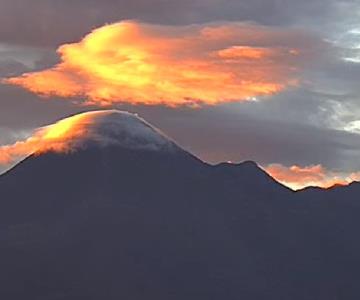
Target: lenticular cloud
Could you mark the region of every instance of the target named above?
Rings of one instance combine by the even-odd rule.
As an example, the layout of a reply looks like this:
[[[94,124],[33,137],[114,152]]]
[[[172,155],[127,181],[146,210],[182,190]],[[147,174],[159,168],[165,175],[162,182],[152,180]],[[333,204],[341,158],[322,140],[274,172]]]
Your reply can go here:
[[[225,102],[249,100],[256,96],[269,95],[280,92],[290,86],[297,84],[297,77],[300,65],[306,54],[307,49],[299,49],[300,45],[309,46],[305,36],[299,32],[265,28],[260,26],[238,23],[211,24],[187,26],[165,26],[144,24],[133,21],[127,21],[104,26],[93,31],[76,43],[63,45],[57,50],[62,62],[49,69],[37,72],[23,74],[22,76],[6,79],[6,83],[21,86],[35,93],[46,96],[54,95],[64,97],[83,97],[86,104],[106,105],[116,103],[121,103],[176,106],[183,105],[197,106],[202,105],[213,105]],[[296,43],[300,39],[304,43]]]

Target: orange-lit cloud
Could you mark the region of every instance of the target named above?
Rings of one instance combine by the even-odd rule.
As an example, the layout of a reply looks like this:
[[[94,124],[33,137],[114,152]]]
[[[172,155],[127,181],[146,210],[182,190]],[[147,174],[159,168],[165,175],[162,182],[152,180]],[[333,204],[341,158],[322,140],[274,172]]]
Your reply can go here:
[[[327,170],[321,165],[314,165],[302,167],[296,165],[289,167],[284,166],[280,164],[271,164],[265,168],[266,172],[278,181],[291,188],[297,190],[307,187],[312,186],[318,187],[327,188],[331,187],[335,185],[347,185],[352,182],[360,180],[360,172],[353,173],[347,174],[340,172],[335,172]]]
[[[71,143],[77,138],[85,136],[87,132],[88,125],[94,121],[93,116],[88,114],[80,114],[60,121],[52,125],[38,129],[28,138],[22,141],[19,141],[11,145],[0,146],[0,164],[6,165],[12,163],[20,158],[33,154],[39,154],[50,150],[58,152],[64,152],[71,151]]]
[[[127,21],[104,26],[91,32],[77,43],[63,45],[57,50],[62,62],[49,69],[4,80],[7,83],[21,86],[35,93],[47,96],[55,95],[64,97],[85,96],[87,104],[107,105],[114,103],[123,103],[157,105],[161,104],[170,106],[187,105],[218,104],[223,102],[240,101],[263,95],[270,95],[281,91],[297,82],[297,73],[303,50],[294,48],[288,40],[293,40],[293,33],[249,24],[235,23],[182,26],[165,26],[144,24],[133,21]]]
[[[167,151],[172,151],[177,147],[174,142],[159,130],[148,123],[137,115],[123,111],[113,110],[101,110],[99,111],[92,111],[83,113],[66,118],[54,124],[35,130],[32,135],[28,138],[10,145],[0,146],[0,164],[9,166],[20,159],[33,154],[37,155],[48,151],[57,152],[69,152],[86,147],[90,145],[96,145],[101,147],[107,145],[115,145],[132,150],[137,149],[152,151],[156,150]]]

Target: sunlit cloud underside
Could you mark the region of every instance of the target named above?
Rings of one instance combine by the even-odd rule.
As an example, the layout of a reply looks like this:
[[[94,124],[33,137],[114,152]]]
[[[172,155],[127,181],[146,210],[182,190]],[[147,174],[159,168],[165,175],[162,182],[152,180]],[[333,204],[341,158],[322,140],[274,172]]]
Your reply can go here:
[[[21,86],[35,93],[46,96],[54,95],[64,97],[83,97],[85,104],[107,105],[117,103],[177,106],[182,105],[197,106],[205,104],[210,105],[228,102],[249,100],[257,96],[272,95],[298,83],[298,73],[302,63],[306,58],[307,39],[301,32],[265,27],[243,23],[222,23],[186,26],[165,26],[144,24],[133,21],[127,21],[104,26],[93,31],[76,43],[62,45],[57,50],[61,60],[57,65],[42,71],[24,74],[20,76],[6,79],[6,83]],[[303,40],[303,49],[298,48],[298,40]]]
[[[303,189],[303,188],[311,186],[315,187],[328,188],[338,185],[347,185],[355,181],[360,181],[360,172],[348,173],[344,172],[340,172],[328,170],[321,165],[314,165],[302,167],[302,166],[295,165],[288,167],[284,166],[280,164],[271,164],[265,168],[265,171],[274,178],[285,185],[295,190]]]

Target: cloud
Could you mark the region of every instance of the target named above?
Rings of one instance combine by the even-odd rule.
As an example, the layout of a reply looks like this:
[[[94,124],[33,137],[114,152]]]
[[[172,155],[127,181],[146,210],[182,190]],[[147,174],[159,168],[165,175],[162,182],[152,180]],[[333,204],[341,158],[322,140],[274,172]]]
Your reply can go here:
[[[234,103],[203,107],[200,111],[183,107],[174,109],[160,106],[150,106],[112,105],[120,108],[141,113],[145,118],[166,131],[184,146],[205,160],[214,163],[227,160],[238,161],[253,159],[263,166],[275,162],[288,166],[294,165],[305,166],[321,164],[327,170],[341,170],[350,173],[360,169],[360,141],[358,133],[360,108],[359,103],[359,88],[360,64],[341,58],[358,56],[353,48],[359,46],[358,21],[359,2],[350,0],[338,1],[332,0],[296,1],[260,0],[246,1],[230,0],[226,2],[219,0],[150,1],[140,0],[127,1],[121,0],[78,0],[69,2],[48,0],[34,0],[30,2],[25,0],[2,0],[0,7],[0,77],[14,77],[24,73],[47,69],[58,63],[54,49],[62,44],[77,42],[92,29],[119,20],[133,19],[154,24],[173,25],[199,24],[207,22],[224,22],[212,25],[235,24],[230,22],[252,22],[272,27],[265,27],[240,23],[242,28],[258,28],[251,38],[220,48],[219,56],[230,61],[236,58],[253,62],[278,59],[271,49],[300,49],[299,55],[289,56],[295,60],[302,79],[300,87],[276,94],[265,101]],[[9,143],[14,133],[26,132],[60,118],[81,111],[83,107],[76,105],[78,98],[60,102],[58,97],[48,97],[48,101],[17,86],[0,84],[1,109],[0,114],[0,127],[4,128],[0,135],[0,144]],[[335,50],[330,53],[318,42],[325,38]],[[312,48],[318,55],[315,60],[310,59],[308,65],[299,66],[315,55],[303,56]],[[301,28],[308,33],[300,33],[293,28]],[[179,26],[179,28],[194,28],[202,26]],[[291,75],[298,78],[296,69]],[[229,56],[236,50],[235,58]],[[313,36],[310,32],[316,32],[317,36]]]
[[[260,26],[240,23],[229,23],[183,26],[167,26],[151,25],[130,21],[105,26],[93,31],[77,43],[63,45],[57,49],[62,61],[53,67],[39,72],[26,73],[21,76],[7,79],[7,83],[21,86],[35,93],[46,96],[55,95],[63,97],[84,96],[87,104],[109,105],[115,103],[123,103],[157,105],[162,104],[168,106],[214,104],[247,100],[257,96],[270,95],[284,91],[287,87],[296,85],[299,71],[304,61],[311,59],[312,50],[314,39],[298,31],[265,28]]]
[[[355,181],[360,180],[360,172],[356,172],[348,174],[343,173],[339,172],[330,171],[326,169],[320,165],[312,165],[303,167],[295,165],[288,167],[284,166],[280,164],[270,164],[269,166],[265,167],[265,171],[274,178],[285,185],[295,190],[298,190],[309,186],[313,186],[325,188],[329,188],[335,185],[347,185]]]
[[[223,0],[184,0],[180,1],[148,0],[81,0],[67,1],[45,0],[1,0],[0,19],[0,40],[9,43],[48,46],[54,47],[67,42],[76,41],[91,28],[95,28],[107,23],[127,19],[134,19],[157,24],[189,24],[219,21],[253,21],[260,24],[275,26],[286,26],[311,27],[316,30],[331,34],[335,32],[334,27],[348,23],[356,24],[358,18],[357,13],[359,5],[357,0],[317,0],[309,1],[287,0],[280,1],[276,0],[227,0],[225,5]]]
[[[360,170],[360,139],[358,134],[327,127],[327,123],[332,120],[328,115],[335,113],[327,105],[326,100],[318,95],[304,91],[295,90],[278,95],[267,101],[223,104],[218,106],[207,106],[200,110],[183,107],[175,109],[165,107],[153,106],[149,107],[143,106],[124,106],[126,110],[137,112],[150,122],[160,128],[184,147],[207,162],[214,163],[225,161],[239,162],[245,160],[254,160],[264,166],[275,162],[285,165],[298,165],[303,166],[320,164],[328,169],[351,172]]]
[[[269,174],[282,183],[296,190],[309,186],[318,186],[327,188],[336,184],[344,185],[356,180],[360,180],[359,165],[352,163],[353,170],[343,162],[357,161],[359,157],[358,152],[359,145],[357,135],[345,132],[321,130],[311,126],[307,128],[301,127],[297,129],[289,123],[278,124],[268,120],[261,124],[252,118],[229,112],[229,108],[224,107],[208,108],[196,111],[189,108],[183,108],[176,110],[165,107],[153,107],[151,112],[147,106],[140,106],[136,109],[146,116],[149,120],[163,128],[181,144],[207,161],[221,161],[230,160],[237,161],[253,159],[259,162]],[[169,140],[161,134],[155,134],[151,127],[141,125],[144,121],[129,114],[130,118],[121,118],[96,112],[91,112],[64,119],[52,125],[35,130],[32,134],[28,134],[29,138],[24,138],[24,133],[10,139],[20,141],[0,147],[0,170],[9,167],[27,155],[41,153],[48,151],[67,152],[83,145],[83,141],[89,139],[108,144],[119,141],[119,137],[127,137],[126,144],[130,147],[138,147],[138,142],[142,141],[141,147],[148,149],[157,149],[167,147]],[[235,104],[231,104],[231,111],[235,111]],[[251,107],[259,103],[248,103]],[[279,161],[284,164],[270,162],[274,161]],[[222,126],[217,125],[222,121]],[[292,165],[287,168],[286,164]],[[305,166],[300,165],[305,162]]]
[[[62,120],[52,125],[37,129],[27,138],[16,142],[12,144],[0,146],[0,164],[9,165],[26,156],[36,153],[42,153],[51,150],[58,152],[66,152],[71,150],[70,146],[70,142],[73,138],[83,136],[86,134],[86,125],[93,121],[80,115],[77,115],[72,117]]]
[[[114,110],[103,110],[101,111],[92,111],[75,115],[61,120],[51,125],[37,129],[27,138],[18,141],[12,144],[0,146],[0,165],[9,165],[26,156],[33,154],[37,155],[45,152],[52,151],[62,153],[70,152],[83,147],[89,144],[95,143],[100,146],[116,144],[128,149],[157,150],[172,151],[176,148],[174,142],[144,120],[134,114],[122,111]]]
[[[61,120],[53,124],[39,128],[30,133],[28,137],[7,145],[0,146],[0,164],[9,165],[28,155],[35,154],[37,155],[48,151],[61,152],[65,153],[73,150],[78,147],[82,146],[84,141],[91,137],[93,139],[101,139],[100,142],[105,143],[110,142],[109,135],[102,137],[98,136],[98,130],[97,126],[108,112],[113,112],[111,111],[94,111],[92,112],[78,114]]]

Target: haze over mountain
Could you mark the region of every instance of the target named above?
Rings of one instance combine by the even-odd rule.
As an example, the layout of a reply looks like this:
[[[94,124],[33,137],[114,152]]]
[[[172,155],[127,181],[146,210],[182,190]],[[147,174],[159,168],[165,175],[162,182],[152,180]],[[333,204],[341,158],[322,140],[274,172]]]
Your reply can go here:
[[[132,114],[112,110],[105,112],[96,112],[75,116],[57,126],[43,129],[21,146],[23,150],[33,150],[31,155],[0,177],[0,262],[1,298],[10,300],[35,299],[43,300],[64,299],[68,300],[91,299],[228,299],[308,299],[359,299],[360,241],[357,231],[360,226],[360,183],[353,183],[346,187],[335,187],[331,189],[307,189],[295,192],[278,183],[252,161],[236,164],[223,163],[214,166],[205,163],[186,151],[145,121]],[[22,153],[12,148],[7,152],[16,156]]]

